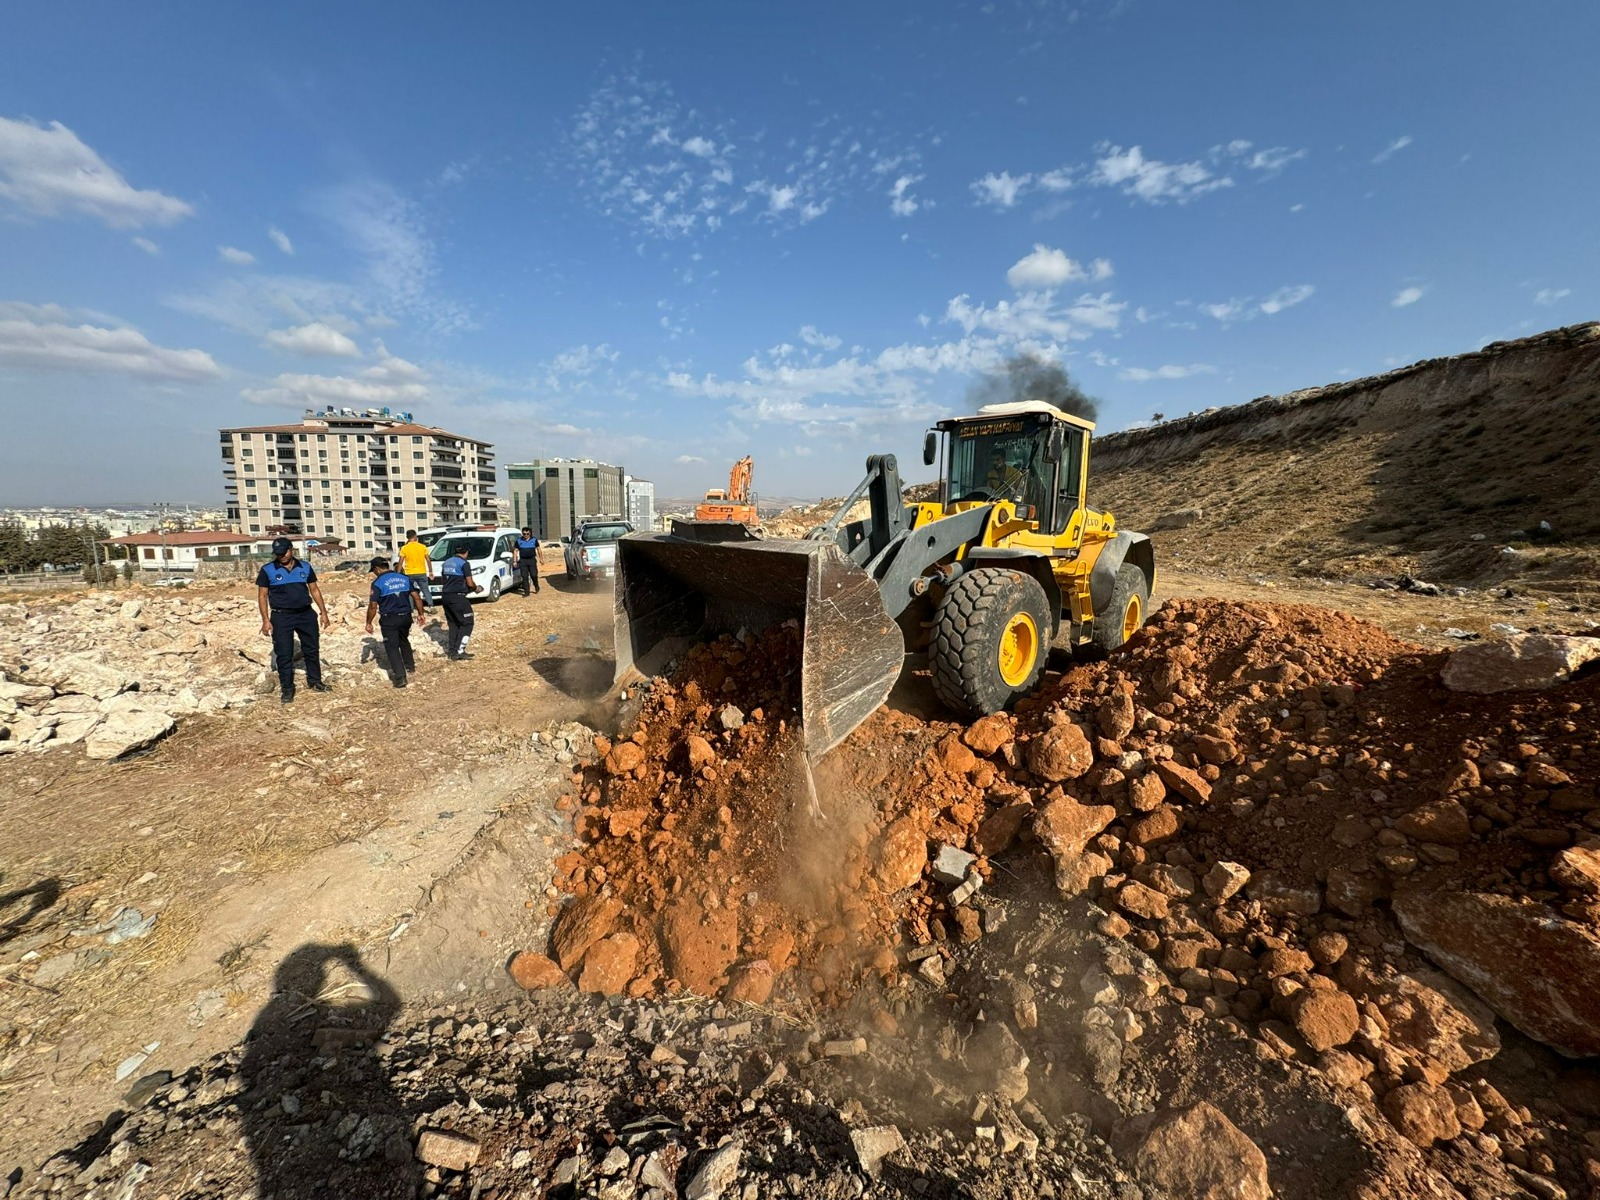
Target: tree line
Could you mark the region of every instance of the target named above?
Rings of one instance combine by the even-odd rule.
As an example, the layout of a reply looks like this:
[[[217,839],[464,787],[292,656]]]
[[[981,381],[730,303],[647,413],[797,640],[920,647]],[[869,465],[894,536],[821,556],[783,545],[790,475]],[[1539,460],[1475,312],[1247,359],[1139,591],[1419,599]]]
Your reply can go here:
[[[109,529],[99,522],[45,525],[35,530],[26,529],[17,520],[0,521],[0,573],[38,572],[48,565],[60,569],[83,570],[87,579],[93,576],[97,545],[101,564],[127,558],[126,548],[118,546],[98,546],[100,542],[111,536]]]

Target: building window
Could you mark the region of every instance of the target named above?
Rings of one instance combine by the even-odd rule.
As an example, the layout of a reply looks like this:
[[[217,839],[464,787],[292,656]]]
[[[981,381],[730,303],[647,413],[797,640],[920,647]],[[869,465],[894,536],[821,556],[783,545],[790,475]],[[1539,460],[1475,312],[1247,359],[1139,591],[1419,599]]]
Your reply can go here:
[[[326,435],[319,433],[317,436],[318,443],[326,441]]]
[[[412,444],[421,444],[423,440],[421,436],[412,436]]]
[[[259,533],[261,528],[259,524],[253,524],[249,526],[252,533]]]
[[[413,460],[420,460],[424,457],[424,453],[421,451],[413,451]]]
[[[143,549],[143,557],[148,560],[153,560],[155,557],[155,553],[153,548],[147,547]]]
[[[249,446],[242,448],[241,453],[243,457],[253,457],[253,451]]]

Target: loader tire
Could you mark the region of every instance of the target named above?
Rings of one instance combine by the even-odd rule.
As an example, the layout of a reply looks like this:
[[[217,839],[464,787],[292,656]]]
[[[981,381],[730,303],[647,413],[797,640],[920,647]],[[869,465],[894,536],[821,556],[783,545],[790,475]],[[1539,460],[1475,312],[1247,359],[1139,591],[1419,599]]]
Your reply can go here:
[[[1032,576],[1011,569],[984,567],[962,574],[946,591],[936,610],[929,653],[934,691],[945,705],[969,720],[997,712],[1038,685],[1055,627],[1044,590]]]
[[[1149,614],[1149,588],[1144,573],[1135,564],[1125,563],[1118,568],[1111,597],[1103,612],[1095,614],[1093,631],[1088,646],[1090,658],[1102,658],[1125,643],[1143,624]]]

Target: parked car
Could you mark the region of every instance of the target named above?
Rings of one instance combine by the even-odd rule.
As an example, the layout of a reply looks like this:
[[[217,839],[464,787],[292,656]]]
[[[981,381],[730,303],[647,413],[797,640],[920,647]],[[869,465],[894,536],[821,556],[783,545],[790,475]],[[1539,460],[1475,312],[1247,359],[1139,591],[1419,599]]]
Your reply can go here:
[[[337,572],[352,572],[367,569],[370,560],[366,561],[355,559],[346,559],[340,561],[335,564],[334,569]]]
[[[520,534],[519,530],[502,527],[441,534],[429,550],[433,579],[428,585],[430,600],[436,603],[442,598],[442,580],[439,567],[446,559],[456,554],[459,546],[464,543],[468,550],[468,560],[474,580],[482,590],[471,595],[493,602],[513,581],[515,544]]]
[[[613,520],[584,522],[577,527],[570,539],[562,539],[566,574],[569,579],[591,580],[598,578],[609,578],[615,576],[616,542],[634,529],[627,521]]]

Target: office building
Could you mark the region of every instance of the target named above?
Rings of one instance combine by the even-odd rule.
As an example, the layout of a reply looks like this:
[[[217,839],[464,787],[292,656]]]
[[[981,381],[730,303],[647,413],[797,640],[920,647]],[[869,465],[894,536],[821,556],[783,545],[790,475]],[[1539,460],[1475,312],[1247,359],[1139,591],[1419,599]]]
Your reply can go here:
[[[508,464],[508,486],[512,507],[511,521],[514,526],[530,525],[542,540],[555,540],[570,535],[577,523],[587,516],[623,517],[625,501],[622,468],[588,459],[550,458],[523,464]]]
[[[388,409],[329,408],[307,411],[299,424],[224,429],[220,432],[228,517],[242,533],[253,537],[282,533],[309,541],[336,540],[351,551],[391,551],[405,541],[405,530],[461,523],[494,523],[495,473],[490,443],[415,423],[410,413],[393,413]]]
[[[628,476],[625,479],[625,517],[635,530],[641,532],[649,532],[655,530],[654,491],[653,482]]]

